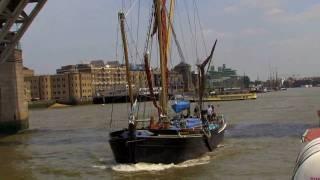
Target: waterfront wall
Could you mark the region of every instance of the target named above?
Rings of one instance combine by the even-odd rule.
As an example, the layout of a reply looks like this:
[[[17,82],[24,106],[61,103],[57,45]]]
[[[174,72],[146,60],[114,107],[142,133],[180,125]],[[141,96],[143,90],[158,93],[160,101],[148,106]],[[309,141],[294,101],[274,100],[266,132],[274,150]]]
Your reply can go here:
[[[15,50],[8,60],[2,64],[0,64],[0,134],[5,133],[14,133],[20,130],[27,129],[28,127],[28,112],[27,103],[24,99],[24,80],[22,60],[22,50]]]

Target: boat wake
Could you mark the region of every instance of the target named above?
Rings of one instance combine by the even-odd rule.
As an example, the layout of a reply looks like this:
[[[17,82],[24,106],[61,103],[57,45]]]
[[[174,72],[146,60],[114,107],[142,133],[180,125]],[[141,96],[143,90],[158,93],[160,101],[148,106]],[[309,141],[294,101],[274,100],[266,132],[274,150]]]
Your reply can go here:
[[[177,168],[183,168],[207,164],[210,162],[210,156],[207,155],[202,157],[201,158],[189,160],[178,164],[155,164],[147,163],[127,164],[118,164],[111,167],[112,170],[118,172],[134,172],[153,171],[163,171],[168,169]]]
[[[99,164],[92,165],[91,167],[97,169],[103,170],[110,169],[117,172],[121,173],[130,172],[134,173],[145,172],[156,172],[177,168],[184,168],[202,165],[210,163],[210,161],[216,157],[219,150],[224,148],[225,146],[224,144],[220,144],[215,151],[206,153],[206,154],[199,158],[195,159],[188,160],[184,162],[177,164],[156,164],[148,163],[126,164],[114,164],[114,160],[112,159],[105,159],[103,158],[99,159]]]
[[[92,168],[97,169],[104,170],[108,169],[112,167],[112,164],[114,164],[113,159],[109,159],[108,157],[108,159],[102,158],[99,159],[99,164],[97,164],[91,165]]]
[[[106,165],[92,165],[93,168],[104,170],[108,168],[107,167]]]

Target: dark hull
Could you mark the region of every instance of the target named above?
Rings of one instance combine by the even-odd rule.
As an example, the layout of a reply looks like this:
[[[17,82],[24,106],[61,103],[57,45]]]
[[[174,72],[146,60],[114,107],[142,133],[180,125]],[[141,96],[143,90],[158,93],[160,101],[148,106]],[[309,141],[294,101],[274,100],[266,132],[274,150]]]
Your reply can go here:
[[[137,137],[135,140],[129,141],[127,137],[121,136],[126,133],[127,130],[117,131],[110,134],[110,138],[109,142],[113,152],[116,162],[121,163],[136,163],[140,162],[153,163],[159,163],[168,164],[173,163],[177,164],[188,160],[197,158],[206,153],[211,151],[217,147],[219,143],[223,140],[224,134],[224,128],[221,130],[212,130],[210,138],[202,134],[197,134],[181,136],[177,135],[175,131],[169,132],[165,132],[166,135],[141,137]]]

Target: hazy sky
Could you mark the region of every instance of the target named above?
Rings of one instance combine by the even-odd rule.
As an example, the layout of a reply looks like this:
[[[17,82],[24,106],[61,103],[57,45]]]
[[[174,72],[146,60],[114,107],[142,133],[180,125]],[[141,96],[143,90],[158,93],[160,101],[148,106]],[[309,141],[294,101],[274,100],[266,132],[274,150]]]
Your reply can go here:
[[[214,59],[214,65],[220,66],[224,63],[229,67],[237,69],[239,74],[245,73],[255,80],[258,76],[262,79],[266,79],[270,72],[278,71],[280,75],[286,76],[295,74],[301,76],[320,76],[320,63],[319,59],[320,55],[320,2],[316,0],[190,0],[177,0],[177,6],[174,24],[178,38],[188,63],[195,64],[197,58],[202,58],[206,56],[206,50],[213,44],[215,37],[219,40]],[[137,2],[133,0],[48,0],[47,4],[26,33],[22,41],[25,65],[36,70],[36,74],[51,74],[62,65],[81,63],[94,59],[114,60],[118,58],[122,62],[121,44],[119,40],[117,12],[123,8],[127,11],[132,3],[134,6],[127,17],[127,25],[131,56],[135,62],[140,62],[134,44],[136,44],[139,55],[143,54],[150,9],[153,0],[141,0]],[[177,64],[180,60],[176,50],[173,50],[171,66]],[[199,24],[197,11],[194,9],[198,9],[201,27]],[[153,49],[157,49],[155,44]],[[138,21],[139,11],[140,17]]]

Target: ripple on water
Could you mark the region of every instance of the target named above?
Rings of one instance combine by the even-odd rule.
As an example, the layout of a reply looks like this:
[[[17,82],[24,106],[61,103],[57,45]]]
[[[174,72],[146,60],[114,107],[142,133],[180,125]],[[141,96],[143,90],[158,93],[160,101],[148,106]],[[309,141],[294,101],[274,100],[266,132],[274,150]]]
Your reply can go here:
[[[304,131],[308,128],[312,127],[312,125],[310,124],[288,123],[270,123],[266,124],[265,123],[261,124],[238,124],[230,126],[226,133],[226,136],[236,138],[251,138],[272,137],[296,137],[301,136]]]

